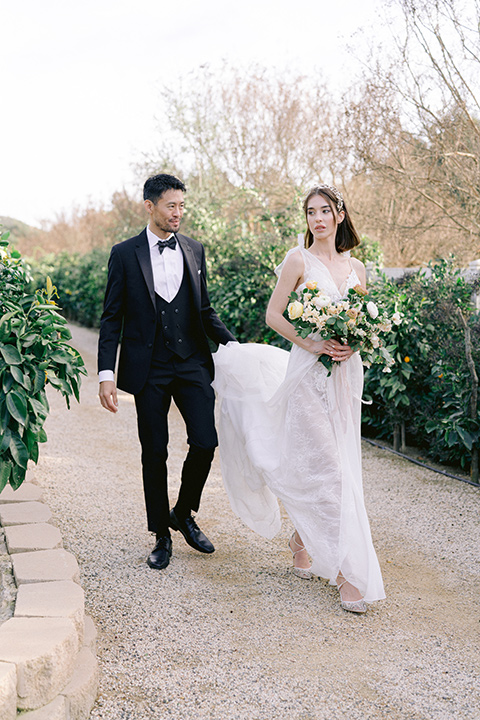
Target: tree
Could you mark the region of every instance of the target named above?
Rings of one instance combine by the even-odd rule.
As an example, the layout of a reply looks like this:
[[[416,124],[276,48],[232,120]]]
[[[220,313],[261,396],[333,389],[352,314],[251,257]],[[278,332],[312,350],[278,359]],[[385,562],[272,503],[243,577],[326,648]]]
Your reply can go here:
[[[373,223],[383,234],[387,256],[389,239],[398,246],[390,254],[410,265],[422,258],[447,256],[452,251],[465,262],[480,255],[480,89],[478,85],[480,70],[480,2],[469,0],[461,5],[453,0],[397,0],[393,5],[402,11],[403,33],[397,41],[393,57],[387,67],[378,60],[370,64],[362,87],[350,101],[347,114],[357,174],[370,189],[377,188],[376,197],[381,199],[373,208],[367,204],[373,197],[369,192],[366,203]]]

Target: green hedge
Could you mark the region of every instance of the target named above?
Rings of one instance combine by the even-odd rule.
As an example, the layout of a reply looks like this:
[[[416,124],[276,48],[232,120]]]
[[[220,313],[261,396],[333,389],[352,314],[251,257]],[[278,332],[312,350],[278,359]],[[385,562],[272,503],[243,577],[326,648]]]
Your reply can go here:
[[[391,312],[398,310],[405,316],[402,323],[390,335],[391,351],[397,360],[391,374],[386,374],[376,365],[365,372],[365,397],[373,402],[363,407],[363,430],[365,434],[391,440],[399,450],[403,441],[420,447],[432,459],[469,469],[480,440],[478,409],[471,406],[473,381],[466,350],[465,321],[470,332],[472,360],[478,372],[480,365],[480,318],[472,303],[473,285],[467,283],[451,261],[439,261],[426,272],[422,271],[409,275],[397,282],[380,275],[370,288],[374,298]],[[286,347],[286,343],[264,324],[265,308],[276,281],[273,269],[283,258],[292,241],[281,243],[270,237],[260,243],[252,234],[227,241],[227,228],[216,228],[216,236],[206,238],[210,296],[213,304],[226,324],[241,342],[267,342]],[[41,286],[48,274],[58,290],[59,303],[68,318],[90,327],[98,327],[107,273],[108,250],[98,249],[83,256],[62,254],[31,264],[36,283]]]
[[[375,298],[392,312],[397,309],[404,315],[403,323],[394,329],[390,337],[390,349],[397,362],[390,374],[385,374],[375,365],[365,372],[365,396],[373,404],[364,406],[363,417],[364,428],[373,435],[392,439],[397,448],[404,442],[423,448],[432,459],[469,469],[473,465],[473,473],[477,482],[477,456],[480,434],[478,406],[475,401],[480,363],[480,317],[473,301],[479,282],[467,283],[461,272],[449,261],[441,260],[424,271],[414,273],[396,282],[381,276],[370,288]]]
[[[37,261],[30,261],[30,268],[33,279],[33,288],[42,287],[47,276],[51,277],[57,289],[59,300],[59,304],[65,317],[87,327],[99,327],[100,318],[102,313],[103,299],[107,277],[107,266],[110,249],[102,248],[97,248],[84,255],[76,254],[70,255],[65,252],[55,255],[48,255]]]
[[[211,301],[229,328],[241,342],[274,342],[284,347],[288,345],[265,325],[265,309],[276,282],[274,267],[281,262],[288,247],[267,243],[260,245],[254,239],[248,237],[222,246],[219,242],[207,248],[208,282]],[[39,261],[30,261],[30,269],[33,279],[33,287],[42,287],[46,276],[50,276],[58,291],[59,303],[66,318],[88,327],[99,327],[107,276],[109,249],[96,249],[84,255],[62,253],[56,256],[46,256]]]

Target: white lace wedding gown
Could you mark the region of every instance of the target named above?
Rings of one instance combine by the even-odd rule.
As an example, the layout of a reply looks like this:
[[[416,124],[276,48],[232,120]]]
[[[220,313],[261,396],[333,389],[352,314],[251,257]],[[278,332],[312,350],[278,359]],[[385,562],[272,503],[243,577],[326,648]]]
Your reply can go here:
[[[385,597],[380,569],[372,542],[363,496],[361,465],[360,430],[361,397],[363,388],[363,367],[358,353],[340,364],[334,366],[330,378],[316,356],[294,344],[290,353],[272,346],[253,344],[232,344],[220,347],[215,354],[215,379],[213,385],[218,395],[220,460],[225,487],[234,512],[253,530],[270,539],[281,529],[280,513],[276,497],[280,499],[312,558],[312,572],[335,584],[339,572],[358,589],[368,603]],[[346,296],[348,289],[360,282],[353,269],[340,291],[325,265],[303,248],[295,248],[288,252],[301,252],[306,266],[301,289],[310,281],[316,281],[319,288],[336,300]],[[283,263],[275,271],[280,275]]]

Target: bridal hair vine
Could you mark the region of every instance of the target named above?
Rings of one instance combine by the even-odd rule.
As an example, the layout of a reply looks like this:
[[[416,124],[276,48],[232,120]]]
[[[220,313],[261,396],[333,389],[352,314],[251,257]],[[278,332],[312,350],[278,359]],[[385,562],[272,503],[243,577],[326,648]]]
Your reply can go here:
[[[313,191],[324,190],[328,190],[334,195],[336,203],[336,207],[338,212],[342,211],[344,207],[344,202],[343,197],[337,188],[333,186],[325,184],[320,185],[316,186],[310,190],[308,194],[312,193]]]

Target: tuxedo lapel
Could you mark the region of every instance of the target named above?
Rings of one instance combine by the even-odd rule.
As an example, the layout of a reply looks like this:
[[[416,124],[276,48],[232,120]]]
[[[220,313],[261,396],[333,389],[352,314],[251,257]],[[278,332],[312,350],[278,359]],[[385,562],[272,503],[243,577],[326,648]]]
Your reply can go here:
[[[198,266],[194,253],[186,237],[179,234],[174,234],[183,252],[186,267],[191,279],[191,285],[193,294],[194,304],[196,307],[200,308],[201,304],[201,270]]]
[[[153,273],[151,263],[150,254],[150,250],[147,237],[146,230],[144,229],[137,238],[135,252],[146,283],[148,288],[149,294],[155,309],[156,306]]]

